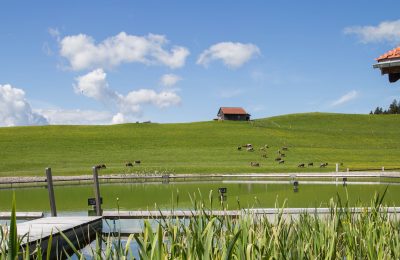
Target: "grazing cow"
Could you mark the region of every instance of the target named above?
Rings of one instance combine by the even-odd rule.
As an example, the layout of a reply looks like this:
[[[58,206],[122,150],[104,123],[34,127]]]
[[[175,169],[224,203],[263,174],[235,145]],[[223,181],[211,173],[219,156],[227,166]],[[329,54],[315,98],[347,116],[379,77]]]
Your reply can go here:
[[[136,164],[140,164],[142,162],[139,160],[135,160],[134,163]]]
[[[248,146],[247,151],[252,152],[254,151],[254,148],[253,147],[249,147]]]
[[[252,147],[251,148],[253,147],[252,144],[246,144],[246,147],[248,148]]]
[[[280,156],[281,152],[279,149],[277,152]]]
[[[305,166],[305,164],[303,163],[299,164],[298,163],[298,167],[304,168]]]
[[[238,146],[237,149],[238,150],[240,151],[242,148],[241,146]]]
[[[277,157],[276,159],[275,157],[275,161],[281,161],[283,159],[281,157]]]
[[[128,162],[124,165],[127,167],[133,167],[133,164],[130,162]]]
[[[284,160],[280,160],[279,163],[280,164],[284,164],[286,162]]]
[[[328,163],[321,163],[320,166],[320,168],[324,168],[329,165],[328,164]]]
[[[286,146],[282,147],[282,150],[287,151],[288,151],[288,147],[284,147]]]
[[[281,157],[285,157],[287,156],[283,153],[281,153],[280,155]]]
[[[93,167],[97,168],[95,169],[106,169],[106,165],[104,164],[99,164]]]
[[[269,147],[266,143],[264,146],[267,150]]]
[[[249,164],[253,167],[258,167],[261,165],[257,162],[252,162]]]
[[[313,166],[313,162],[309,162],[308,165],[308,167]]]

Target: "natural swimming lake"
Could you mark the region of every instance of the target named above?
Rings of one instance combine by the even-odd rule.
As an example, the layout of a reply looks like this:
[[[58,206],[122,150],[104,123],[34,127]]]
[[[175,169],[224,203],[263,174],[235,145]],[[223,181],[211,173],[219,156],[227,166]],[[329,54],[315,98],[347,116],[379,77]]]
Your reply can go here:
[[[172,182],[165,184],[159,182],[137,183],[102,183],[100,187],[104,210],[146,210],[179,208],[180,209],[192,209],[192,200],[199,201],[203,200],[205,205],[209,206],[210,190],[212,193],[214,210],[220,208],[218,189],[222,187],[227,189],[225,204],[229,209],[248,208],[272,208],[277,204],[280,208],[285,201],[285,207],[327,207],[331,198],[336,198],[338,194],[344,202],[348,196],[350,205],[354,206],[360,203],[365,206],[369,205],[375,193],[383,193],[386,187],[388,188],[384,203],[389,206],[400,206],[400,183],[393,183],[362,181],[358,180],[348,181],[346,186],[341,180],[317,181],[299,180],[297,191],[290,180],[273,181],[269,180],[233,180],[231,181],[210,181]],[[49,212],[48,190],[42,185],[41,187],[5,188],[0,189],[0,211],[9,211],[11,208],[12,194],[16,193],[17,211],[40,211]],[[87,199],[94,196],[93,186],[89,184],[58,185],[54,187],[58,214],[86,214],[90,208]]]

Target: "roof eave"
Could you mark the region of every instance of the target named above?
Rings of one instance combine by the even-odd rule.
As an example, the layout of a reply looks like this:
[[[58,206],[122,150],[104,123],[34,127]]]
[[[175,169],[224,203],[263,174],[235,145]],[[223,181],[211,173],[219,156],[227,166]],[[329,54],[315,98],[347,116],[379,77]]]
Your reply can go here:
[[[375,64],[373,64],[373,68],[377,68],[381,69],[382,68],[395,67],[399,67],[400,65],[400,59],[395,59],[397,60],[392,60],[381,62],[379,62]]]

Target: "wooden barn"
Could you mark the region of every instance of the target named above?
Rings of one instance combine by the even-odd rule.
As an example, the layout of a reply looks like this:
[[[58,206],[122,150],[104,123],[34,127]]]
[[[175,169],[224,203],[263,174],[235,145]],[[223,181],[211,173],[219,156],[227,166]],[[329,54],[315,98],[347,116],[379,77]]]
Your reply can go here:
[[[247,113],[243,108],[239,107],[220,107],[220,108],[217,114],[217,119],[220,120],[226,120],[245,121],[249,121],[250,119],[250,114]]]
[[[390,84],[391,83],[395,82],[400,79],[400,46],[382,55],[376,59],[378,63],[374,64],[373,67],[375,68],[379,68],[381,71],[381,75],[388,74],[389,80]]]

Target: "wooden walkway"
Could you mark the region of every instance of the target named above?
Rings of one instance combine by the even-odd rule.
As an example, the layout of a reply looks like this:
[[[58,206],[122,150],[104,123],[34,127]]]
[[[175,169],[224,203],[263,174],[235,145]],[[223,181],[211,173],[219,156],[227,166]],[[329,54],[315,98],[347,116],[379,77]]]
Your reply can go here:
[[[61,234],[61,232],[73,243],[76,248],[82,248],[95,239],[97,233],[102,232],[102,217],[46,217],[17,224],[17,231],[19,236],[25,236],[23,242],[25,247],[29,246],[31,251],[33,251],[39,243],[44,255],[49,245],[49,238],[52,237],[51,254],[51,259],[57,258],[64,249],[70,253],[72,252],[70,246]]]
[[[204,212],[208,215],[219,216],[224,216],[237,217],[247,213],[257,215],[274,216],[280,213],[287,216],[294,215],[298,215],[302,213],[315,214],[330,214],[330,208],[285,208],[281,209],[275,208],[261,208],[259,209],[234,210],[218,211],[220,210],[206,211]],[[203,211],[177,210],[173,211],[169,210],[153,211],[147,211],[103,211],[103,218],[108,219],[129,219],[164,218],[164,217],[168,218],[172,217],[176,218],[188,218],[194,216],[198,216],[204,213]],[[384,209],[391,215],[396,215],[400,216],[400,207],[389,207]],[[355,214],[360,213],[366,210],[370,210],[370,208],[352,208],[351,212]]]
[[[43,212],[16,212],[16,216],[17,220],[23,219],[24,220],[31,220],[45,217]],[[11,218],[11,212],[0,212],[0,220],[10,220]]]

